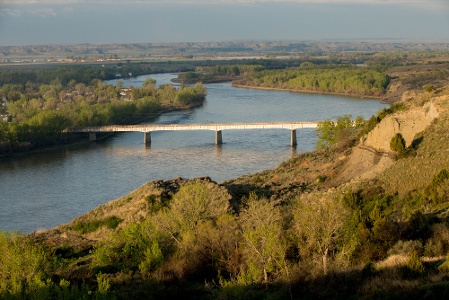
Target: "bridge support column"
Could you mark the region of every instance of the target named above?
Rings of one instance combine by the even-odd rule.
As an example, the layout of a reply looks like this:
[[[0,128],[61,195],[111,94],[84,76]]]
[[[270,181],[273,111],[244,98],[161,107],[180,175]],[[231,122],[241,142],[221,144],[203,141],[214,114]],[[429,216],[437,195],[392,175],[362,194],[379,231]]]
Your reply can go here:
[[[292,129],[294,130],[291,130],[291,140],[290,145],[293,147],[297,145],[297,142],[296,129]]]
[[[216,145],[220,145],[223,144],[222,136],[222,132],[223,131],[220,130],[216,131],[216,136],[215,143]]]
[[[90,132],[89,135],[89,140],[90,142],[95,141],[96,141],[96,133],[94,132]]]
[[[144,143],[145,145],[149,144],[147,145],[151,144],[151,132],[144,132]]]

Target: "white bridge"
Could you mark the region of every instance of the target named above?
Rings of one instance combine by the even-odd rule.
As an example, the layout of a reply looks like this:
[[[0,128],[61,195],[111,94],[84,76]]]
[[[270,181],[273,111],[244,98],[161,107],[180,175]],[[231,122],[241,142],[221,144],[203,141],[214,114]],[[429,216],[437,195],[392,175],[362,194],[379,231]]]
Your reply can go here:
[[[116,125],[66,129],[64,132],[75,132],[80,133],[84,132],[89,133],[89,140],[92,141],[96,140],[96,133],[103,132],[144,132],[144,144],[151,144],[151,131],[181,131],[204,130],[216,131],[215,143],[218,145],[223,143],[222,134],[222,130],[237,130],[260,129],[286,129],[291,130],[290,146],[297,146],[296,129],[313,128],[317,128],[319,122],[259,122],[257,123],[227,123],[189,124],[158,124],[136,125]]]

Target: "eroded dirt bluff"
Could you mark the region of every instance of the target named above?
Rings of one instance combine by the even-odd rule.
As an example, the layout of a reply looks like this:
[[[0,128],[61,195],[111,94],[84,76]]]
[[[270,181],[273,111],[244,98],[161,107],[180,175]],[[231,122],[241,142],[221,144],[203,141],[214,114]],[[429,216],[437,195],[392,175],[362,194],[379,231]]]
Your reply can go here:
[[[429,63],[394,67],[387,72],[390,79],[390,84],[387,89],[386,95],[384,101],[388,103],[393,103],[406,100],[410,91],[424,91],[426,87],[431,86],[436,89],[443,88],[449,84],[449,75],[448,77],[449,64],[447,63],[437,62],[439,63]]]
[[[443,99],[449,98],[449,95],[439,97],[434,97],[423,105],[415,106],[409,109],[395,113],[386,117],[370,132],[366,136],[362,137],[359,145],[354,148],[342,172],[339,177],[339,182],[345,182],[353,180],[360,181],[372,179],[381,174],[394,163],[394,154],[390,148],[390,141],[397,133],[401,133],[405,140],[407,147],[411,146],[418,134],[422,132],[431,125],[434,120],[438,118],[442,109],[440,104]],[[413,102],[422,102],[427,95],[415,95]]]

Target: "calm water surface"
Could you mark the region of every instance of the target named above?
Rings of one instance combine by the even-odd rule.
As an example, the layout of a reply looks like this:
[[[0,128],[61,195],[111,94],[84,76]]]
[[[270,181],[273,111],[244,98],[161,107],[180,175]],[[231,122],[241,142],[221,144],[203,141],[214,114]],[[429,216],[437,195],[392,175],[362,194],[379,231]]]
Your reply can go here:
[[[298,144],[296,148],[289,147],[290,130],[273,130],[223,131],[223,146],[214,145],[215,131],[194,131],[152,132],[152,147],[144,147],[142,133],[120,133],[106,140],[84,145],[0,161],[0,230],[17,230],[28,232],[44,228],[50,228],[62,223],[66,223],[75,217],[111,200],[128,193],[149,181],[159,179],[171,179],[179,176],[189,178],[209,176],[217,182],[246,174],[274,168],[280,163],[296,154],[314,149],[316,139],[313,129],[297,130]],[[337,118],[345,113],[368,118],[386,105],[374,100],[346,97],[233,88],[230,83],[207,84],[208,94],[205,106],[193,110],[164,114],[152,122],[159,123],[204,123],[294,121],[314,121]],[[125,85],[141,86],[147,75],[123,81]],[[160,84],[168,82],[175,74],[150,75]]]

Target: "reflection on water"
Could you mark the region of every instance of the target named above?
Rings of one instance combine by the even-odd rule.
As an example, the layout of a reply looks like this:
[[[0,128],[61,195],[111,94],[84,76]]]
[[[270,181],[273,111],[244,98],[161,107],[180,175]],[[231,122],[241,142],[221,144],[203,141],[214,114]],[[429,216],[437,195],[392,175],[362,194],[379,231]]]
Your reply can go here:
[[[29,232],[42,228],[49,228],[68,221],[108,201],[128,193],[151,180],[175,178],[179,176],[189,178],[208,176],[217,182],[242,175],[276,167],[280,163],[298,153],[313,150],[316,140],[313,128],[297,130],[298,147],[290,147],[290,130],[270,130],[235,130],[223,131],[223,145],[215,145],[215,131],[171,131],[151,132],[152,144],[146,147],[143,142],[143,133],[133,132],[117,134],[106,140],[82,145],[0,161],[0,230],[18,230]],[[368,117],[384,106],[378,101],[352,98],[232,88],[229,83],[209,84],[207,102],[203,107],[193,110],[169,113],[155,119],[154,123],[217,123],[275,121],[312,121],[335,118],[347,113]],[[125,85],[139,86],[146,78],[142,76],[137,79],[125,80]],[[161,74],[153,77],[161,84],[167,82],[173,75]]]

